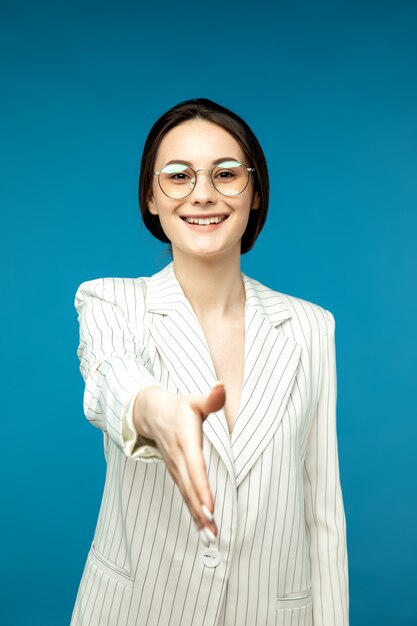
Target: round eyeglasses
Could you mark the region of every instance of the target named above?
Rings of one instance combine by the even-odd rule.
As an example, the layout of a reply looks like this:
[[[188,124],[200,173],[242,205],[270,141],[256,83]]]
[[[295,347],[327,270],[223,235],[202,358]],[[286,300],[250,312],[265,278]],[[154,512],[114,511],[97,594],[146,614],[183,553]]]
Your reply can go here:
[[[225,196],[235,196],[240,194],[247,188],[250,173],[254,172],[255,168],[248,167],[238,161],[231,160],[221,162],[210,170],[200,169],[196,171],[186,164],[178,163],[170,163],[158,171],[152,173],[158,177],[159,187],[165,195],[172,199],[182,199],[191,194],[196,184],[197,178],[197,173],[202,171],[209,172],[211,182],[216,191]]]

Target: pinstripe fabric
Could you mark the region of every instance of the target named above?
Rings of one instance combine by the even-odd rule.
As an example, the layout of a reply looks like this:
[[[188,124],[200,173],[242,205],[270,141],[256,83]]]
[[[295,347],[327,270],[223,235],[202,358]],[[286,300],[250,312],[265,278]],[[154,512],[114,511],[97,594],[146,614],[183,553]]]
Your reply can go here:
[[[348,626],[348,580],[345,519],[339,477],[336,432],[336,382],[333,315],[315,304],[275,292],[243,274],[246,293],[244,382],[238,413],[230,436],[223,410],[211,414],[203,424],[203,451],[215,502],[215,515],[220,534],[211,547],[219,562],[212,567],[180,493],[161,460],[139,447],[131,416],[132,399],[144,386],[156,383],[177,394],[208,393],[217,378],[203,331],[175,276],[172,263],[152,277],[131,279],[109,278],[88,281],[79,287],[75,301],[80,323],[79,365],[85,381],[84,407],[87,419],[104,432],[107,474],[97,525],[74,607],[71,626]]]

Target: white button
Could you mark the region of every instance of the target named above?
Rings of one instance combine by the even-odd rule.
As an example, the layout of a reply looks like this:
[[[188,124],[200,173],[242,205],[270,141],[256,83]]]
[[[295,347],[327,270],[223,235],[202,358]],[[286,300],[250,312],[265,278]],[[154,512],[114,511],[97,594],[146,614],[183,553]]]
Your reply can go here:
[[[213,548],[207,548],[203,554],[203,561],[204,565],[211,568],[215,567],[219,564],[220,560],[220,556],[219,551]]]

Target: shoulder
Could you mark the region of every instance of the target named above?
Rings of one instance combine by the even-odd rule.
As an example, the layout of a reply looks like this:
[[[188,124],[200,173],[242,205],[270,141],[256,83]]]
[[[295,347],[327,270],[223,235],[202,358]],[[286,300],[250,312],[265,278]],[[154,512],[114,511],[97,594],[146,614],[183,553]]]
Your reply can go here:
[[[81,283],[76,292],[75,299],[75,305],[81,304],[89,299],[96,299],[108,301],[116,305],[121,305],[131,300],[144,299],[148,288],[152,285],[161,285],[172,279],[173,274],[172,269],[173,265],[171,261],[166,267],[150,276],[129,277],[109,277],[97,278],[85,281]]]
[[[93,304],[98,302],[105,303],[124,309],[128,308],[132,305],[138,304],[144,300],[146,277],[140,277],[132,278],[124,277],[103,277],[85,281],[79,285],[75,295],[74,305],[78,311],[87,303]]]
[[[295,330],[299,330],[305,334],[306,330],[309,330],[326,334],[334,331],[335,325],[335,319],[333,313],[318,303],[307,300],[300,297],[279,291],[271,288],[250,277],[244,275],[245,282],[247,286],[247,293],[248,299],[253,299],[258,306],[261,306],[269,317],[271,313],[275,314],[279,309],[281,318]]]
[[[314,326],[324,330],[327,334],[329,327],[335,327],[335,319],[333,313],[321,305],[317,303],[292,295],[280,293],[280,295],[287,305],[292,314],[293,319],[298,321],[299,324]]]

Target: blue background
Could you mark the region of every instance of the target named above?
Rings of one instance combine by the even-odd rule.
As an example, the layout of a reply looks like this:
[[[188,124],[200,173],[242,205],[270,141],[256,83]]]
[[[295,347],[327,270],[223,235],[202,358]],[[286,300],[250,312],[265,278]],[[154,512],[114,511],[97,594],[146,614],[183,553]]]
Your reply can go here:
[[[2,86],[1,111],[1,289],[2,367],[1,472],[2,480],[1,623],[7,626],[60,626],[68,623],[100,505],[105,469],[101,434],[87,423],[82,412],[83,382],[77,367],[78,325],[72,299],[80,282],[94,277],[150,275],[170,261],[164,246],[152,238],[139,221],[137,203],[138,168],[144,140],[152,122],[173,104],[190,97],[209,97],[233,109],[249,122],[264,147],[270,167],[272,195],[268,222],[253,251],[241,259],[244,272],[276,289],[317,302],[334,312],[337,324],[339,453],[348,529],[352,626],[416,626],[417,504],[416,418],[417,314],[416,274],[417,194],[417,8],[416,2],[229,2],[185,4],[163,1],[156,4],[92,1],[2,3],[0,29]]]

